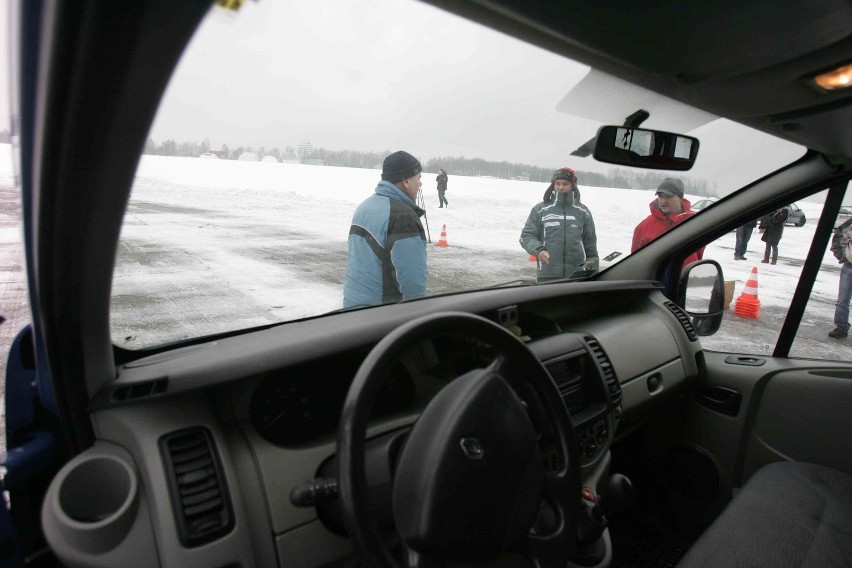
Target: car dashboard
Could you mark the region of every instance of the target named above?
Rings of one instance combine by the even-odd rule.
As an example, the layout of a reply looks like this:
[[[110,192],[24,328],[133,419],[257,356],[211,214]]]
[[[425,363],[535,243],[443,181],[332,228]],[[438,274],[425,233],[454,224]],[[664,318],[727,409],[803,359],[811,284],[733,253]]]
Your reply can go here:
[[[343,561],[353,553],[334,512],[336,429],[351,380],[373,345],[402,322],[436,311],[471,311],[508,328],[528,346],[556,383],[572,422],[579,448],[582,483],[593,487],[607,473],[610,444],[639,422],[656,400],[677,391],[699,375],[701,347],[688,316],[662,294],[660,285],[653,282],[596,282],[593,288],[582,282],[454,295],[360,311],[344,312],[159,353],[121,365],[117,380],[93,398],[92,413],[98,443],[72,460],[54,480],[43,514],[47,535],[60,558],[98,565],[138,565],[138,550],[158,549],[159,557],[151,565],[207,566],[212,557],[216,564],[287,565],[298,557],[298,565],[319,565]],[[489,345],[450,332],[417,343],[389,368],[381,395],[373,406],[368,438],[398,443],[429,402],[448,383],[472,369],[485,368],[495,357]],[[94,514],[62,495],[106,488],[119,495],[113,500],[134,503],[114,533],[112,548],[93,551],[76,532]],[[118,484],[93,473],[92,461],[114,460],[127,466],[132,483]],[[541,443],[545,467],[559,468],[555,451]],[[107,510],[99,516],[111,523],[118,512]],[[297,498],[293,494],[310,488],[310,499]],[[123,492],[135,493],[123,501]]]

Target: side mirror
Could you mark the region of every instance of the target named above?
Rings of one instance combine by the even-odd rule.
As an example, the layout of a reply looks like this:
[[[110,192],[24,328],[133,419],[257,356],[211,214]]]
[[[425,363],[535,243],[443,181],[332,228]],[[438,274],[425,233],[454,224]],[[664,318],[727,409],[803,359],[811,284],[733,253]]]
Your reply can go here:
[[[594,158],[599,161],[633,167],[683,171],[691,169],[697,156],[699,145],[697,138],[666,132],[620,126],[603,126],[599,130],[595,141]]]
[[[721,266],[714,260],[700,260],[687,266],[681,275],[678,292],[678,303],[690,317],[694,328],[699,336],[709,336],[714,334],[721,325],[724,313],[724,297],[725,293],[723,272]]]

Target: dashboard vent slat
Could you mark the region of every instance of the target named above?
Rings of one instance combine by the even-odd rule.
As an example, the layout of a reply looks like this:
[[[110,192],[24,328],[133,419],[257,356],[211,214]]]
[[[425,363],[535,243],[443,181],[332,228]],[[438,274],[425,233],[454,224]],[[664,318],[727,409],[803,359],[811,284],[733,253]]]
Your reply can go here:
[[[188,548],[208,543],[230,531],[234,524],[233,515],[224,476],[216,449],[209,431],[201,428],[192,428],[167,435],[160,439],[160,446],[170,487],[170,492],[181,542]]]
[[[582,376],[573,372],[567,360],[562,360],[547,364],[546,368],[553,379],[571,416],[585,407],[582,395],[583,385],[582,380]]]
[[[616,405],[620,403],[622,394],[620,384],[616,375],[615,371],[609,358],[598,341],[594,338],[586,335],[585,339],[592,355],[598,363],[608,387],[610,396],[613,404]]]
[[[682,308],[673,302],[667,300],[664,304],[675,316],[685,331],[690,341],[697,341],[698,336],[689,316]]]

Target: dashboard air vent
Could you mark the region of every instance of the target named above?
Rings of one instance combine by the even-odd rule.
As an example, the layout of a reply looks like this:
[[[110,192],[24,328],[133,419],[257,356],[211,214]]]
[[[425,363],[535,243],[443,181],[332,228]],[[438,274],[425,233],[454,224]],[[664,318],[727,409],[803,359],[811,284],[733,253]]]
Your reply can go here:
[[[234,523],[230,500],[220,462],[210,432],[202,428],[192,428],[167,435],[160,439],[160,446],[166,468],[172,501],[181,542],[188,547],[198,546],[212,541],[230,531]]]
[[[687,314],[682,308],[673,302],[667,300],[664,304],[676,317],[684,329],[690,341],[697,341],[698,336],[689,316]]]
[[[567,362],[563,360],[555,363],[551,363],[546,366],[547,370],[551,375],[563,398],[567,397],[582,389],[582,376],[576,373],[572,373],[570,368]]]
[[[613,367],[609,358],[598,341],[594,338],[586,335],[585,339],[591,353],[598,363],[608,387],[612,402],[615,406],[621,402],[621,388]]]

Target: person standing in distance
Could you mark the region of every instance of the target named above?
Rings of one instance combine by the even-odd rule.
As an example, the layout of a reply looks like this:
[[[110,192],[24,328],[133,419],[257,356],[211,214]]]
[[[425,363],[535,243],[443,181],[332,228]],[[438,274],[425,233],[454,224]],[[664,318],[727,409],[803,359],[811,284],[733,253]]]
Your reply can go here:
[[[373,194],[361,203],[354,212],[348,239],[348,252],[344,283],[344,308],[391,303],[426,296],[427,268],[426,236],[420,218],[426,212],[415,203],[421,186],[421,163],[407,152],[401,150],[388,155],[383,163],[381,178]]]
[[[666,178],[658,186],[655,199],[649,204],[650,215],[635,227],[631,247],[631,253],[635,252],[672,228],[695,214],[691,209],[691,202],[684,198],[684,186],[682,181],[676,178]],[[704,247],[688,256],[682,265],[685,266],[703,257]]]
[[[829,337],[836,339],[847,339],[850,326],[849,318],[850,308],[850,300],[852,300],[852,219],[848,219],[836,229],[832,238],[830,250],[841,264],[838,295],[834,317],[835,329],[828,333]]]
[[[519,241],[522,247],[537,259],[537,283],[566,278],[581,270],[597,270],[599,263],[596,234],[593,218],[588,208],[579,203],[576,174],[572,168],[564,167],[554,172],[551,183],[543,197],[543,201],[532,208],[521,234]]]
[[[778,250],[778,246],[782,237],[789,211],[786,207],[782,207],[760,218],[759,231],[762,235],[761,240],[765,242],[765,253],[761,263],[769,263],[773,265],[777,264]],[[770,260],[770,252],[772,256]]]
[[[745,256],[748,242],[757,224],[758,219],[753,219],[753,220],[741,226],[736,229],[736,239],[734,255],[734,260],[748,260]]]
[[[440,169],[437,178],[436,176],[437,185],[437,189],[439,197],[439,208],[443,208],[445,204],[448,208],[448,201],[446,200],[445,193],[447,189],[448,177],[447,173],[444,169]]]

